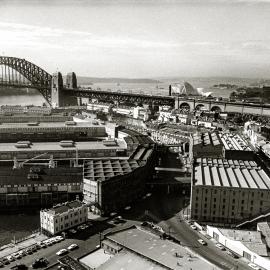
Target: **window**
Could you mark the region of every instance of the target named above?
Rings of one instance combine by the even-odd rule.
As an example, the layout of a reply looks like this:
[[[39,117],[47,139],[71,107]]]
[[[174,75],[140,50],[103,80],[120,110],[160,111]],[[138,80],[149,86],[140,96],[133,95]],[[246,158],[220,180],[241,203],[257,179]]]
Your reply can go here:
[[[232,203],[235,203],[235,199],[234,200],[233,198]]]
[[[242,200],[241,203],[244,204],[244,200]]]
[[[251,200],[251,204],[253,205],[253,200]]]
[[[235,206],[232,206],[232,210],[236,209],[235,208]]]
[[[213,208],[216,208],[216,204],[215,205],[214,203]]]
[[[214,198],[214,202],[216,202],[216,198]]]

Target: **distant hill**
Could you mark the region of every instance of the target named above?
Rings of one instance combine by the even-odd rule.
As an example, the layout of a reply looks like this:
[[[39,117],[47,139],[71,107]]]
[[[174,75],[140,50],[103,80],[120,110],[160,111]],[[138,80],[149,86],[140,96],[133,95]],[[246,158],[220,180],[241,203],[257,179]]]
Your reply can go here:
[[[153,79],[141,78],[134,79],[128,78],[103,78],[91,77],[77,76],[78,85],[88,84],[95,83],[134,83],[161,83],[161,81]]]

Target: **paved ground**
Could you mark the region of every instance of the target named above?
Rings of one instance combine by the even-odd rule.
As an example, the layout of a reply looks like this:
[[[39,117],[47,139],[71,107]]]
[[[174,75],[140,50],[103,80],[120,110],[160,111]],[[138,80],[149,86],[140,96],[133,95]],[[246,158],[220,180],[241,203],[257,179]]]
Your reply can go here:
[[[128,227],[134,224],[140,224],[141,221],[148,220],[156,222],[168,233],[180,240],[181,245],[190,249],[199,255],[222,269],[250,269],[242,259],[234,259],[222,251],[216,248],[214,242],[206,238],[197,232],[191,229],[189,225],[185,222],[179,213],[179,211],[183,208],[184,202],[183,198],[176,197],[159,194],[159,195],[148,197],[138,202],[128,211],[119,214],[128,221],[123,224],[114,224],[110,221],[100,221],[96,220],[92,222],[94,226],[67,239],[48,248],[40,250],[32,255],[29,255],[16,262],[11,263],[6,269],[8,269],[17,263],[23,263],[30,267],[35,258],[45,257],[49,260],[50,264],[57,262],[58,257],[55,253],[62,248],[67,248],[70,244],[75,243],[79,245],[79,249],[70,252],[69,255],[75,258],[79,258],[95,249],[100,242],[100,236],[102,239],[102,234],[119,230],[121,228]],[[207,246],[203,246],[198,243],[198,238],[203,238],[208,244]],[[147,215],[145,215],[145,209],[146,210]],[[103,233],[100,235],[99,232]]]

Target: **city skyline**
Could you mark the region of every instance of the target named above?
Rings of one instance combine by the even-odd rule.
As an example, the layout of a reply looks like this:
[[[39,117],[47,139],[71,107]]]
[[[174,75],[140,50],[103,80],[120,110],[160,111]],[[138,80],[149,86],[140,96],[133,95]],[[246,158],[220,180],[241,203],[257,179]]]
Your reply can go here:
[[[270,1],[260,1],[246,0],[234,1],[230,0],[212,1],[114,1],[45,1],[0,1],[1,14],[0,25],[0,46],[2,55],[21,57],[33,62],[51,73],[58,70],[64,73],[74,70],[78,75],[96,77],[127,77],[131,78],[148,77],[172,77],[176,76],[207,77],[215,76],[234,77],[268,77],[268,71],[270,67],[270,43],[268,26],[270,22],[268,14],[270,9]]]

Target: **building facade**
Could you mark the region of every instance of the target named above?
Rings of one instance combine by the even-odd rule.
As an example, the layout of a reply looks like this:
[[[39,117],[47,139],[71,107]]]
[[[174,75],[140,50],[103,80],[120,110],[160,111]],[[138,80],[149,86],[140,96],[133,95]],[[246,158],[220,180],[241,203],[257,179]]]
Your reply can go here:
[[[191,205],[191,218],[201,222],[227,224],[238,223],[243,220],[254,217],[267,212],[270,210],[270,179],[268,173],[265,171],[253,161],[232,160],[203,158],[196,160],[193,167],[192,178]]]
[[[57,234],[86,222],[88,218],[87,206],[83,203],[77,200],[73,201],[60,204],[55,206],[50,209],[45,209],[40,211],[40,224],[42,232],[49,235],[53,235]]]

